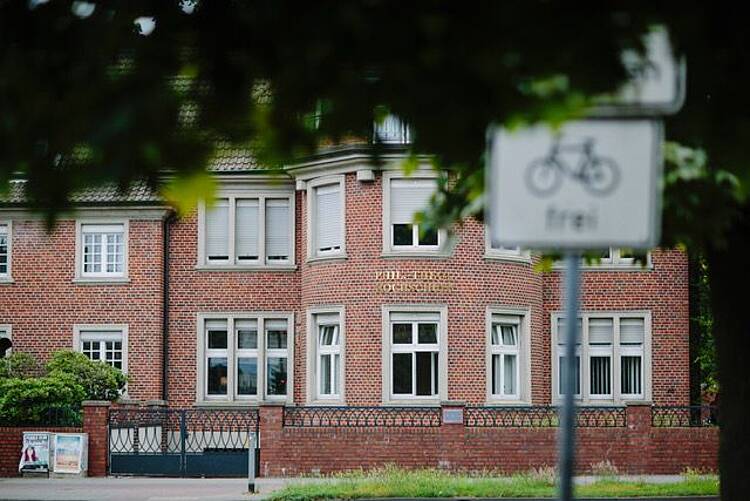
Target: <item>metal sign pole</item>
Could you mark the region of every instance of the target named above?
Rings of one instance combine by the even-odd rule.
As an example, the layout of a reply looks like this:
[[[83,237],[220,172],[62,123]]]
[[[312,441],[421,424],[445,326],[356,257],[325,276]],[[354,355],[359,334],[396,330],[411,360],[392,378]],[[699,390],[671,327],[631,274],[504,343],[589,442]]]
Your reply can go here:
[[[564,393],[560,419],[559,479],[559,500],[564,501],[570,501],[572,497],[572,480],[575,456],[575,416],[574,397],[578,366],[575,362],[575,350],[577,334],[579,273],[581,255],[577,252],[569,251],[565,255],[565,261],[566,267],[564,289],[564,299],[566,304],[564,341],[565,351],[565,364],[561,371]]]
[[[256,492],[255,489],[255,445],[254,447],[255,437],[251,434],[249,434],[248,447],[248,492],[252,494]]]

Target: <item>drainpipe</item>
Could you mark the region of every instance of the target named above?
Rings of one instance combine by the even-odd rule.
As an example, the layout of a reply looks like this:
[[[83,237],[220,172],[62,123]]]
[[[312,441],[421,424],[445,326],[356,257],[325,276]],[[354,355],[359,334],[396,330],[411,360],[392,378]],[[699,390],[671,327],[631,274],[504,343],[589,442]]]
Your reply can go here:
[[[163,278],[162,315],[162,367],[163,371],[162,378],[162,401],[168,402],[169,339],[169,294],[170,274],[169,270],[170,260],[170,232],[171,224],[175,219],[175,213],[170,211],[163,221],[162,233],[163,239],[162,246],[163,244]]]

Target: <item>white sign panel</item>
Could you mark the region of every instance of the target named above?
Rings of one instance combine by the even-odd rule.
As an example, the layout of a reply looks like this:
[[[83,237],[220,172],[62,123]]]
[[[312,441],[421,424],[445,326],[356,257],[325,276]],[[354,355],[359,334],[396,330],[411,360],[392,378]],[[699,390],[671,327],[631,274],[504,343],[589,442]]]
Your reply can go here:
[[[643,119],[625,119],[615,120],[593,119],[569,122],[556,132],[543,125],[512,131],[497,128],[490,137],[489,196],[491,237],[495,246],[553,249],[589,249],[616,246],[646,249],[658,244],[661,208],[660,199],[662,127],[660,121]]]
[[[53,471],[56,473],[64,473],[79,474],[87,470],[87,434],[65,433],[59,433],[54,435],[54,460]]]
[[[593,116],[620,116],[659,115],[676,113],[682,106],[685,96],[685,79],[686,69],[684,60],[678,61],[674,56],[667,29],[654,29],[644,37],[645,55],[632,50],[624,52],[621,57],[624,66],[632,77],[614,96],[597,99],[597,107],[589,114]]]

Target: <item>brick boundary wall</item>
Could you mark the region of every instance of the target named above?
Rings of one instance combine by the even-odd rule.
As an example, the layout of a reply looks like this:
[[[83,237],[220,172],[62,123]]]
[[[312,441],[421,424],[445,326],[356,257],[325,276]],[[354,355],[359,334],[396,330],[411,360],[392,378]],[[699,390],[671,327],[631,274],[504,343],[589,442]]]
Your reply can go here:
[[[557,458],[557,428],[489,427],[485,428],[443,423],[435,427],[376,428],[314,427],[297,428],[283,426],[284,407],[279,405],[260,406],[260,473],[261,477],[324,474],[348,470],[369,469],[391,464],[406,468],[432,467],[455,471],[492,471],[504,473],[524,472],[544,466],[555,466]],[[626,408],[627,426],[606,428],[588,427],[577,428],[577,473],[589,473],[595,464],[608,460],[621,474],[677,474],[689,468],[704,471],[718,471],[718,427],[682,427],[660,428],[651,426],[651,408],[646,405],[631,405]],[[23,431],[86,432],[89,438],[89,477],[99,477],[107,475],[107,422],[110,406],[108,402],[84,402],[83,428],[25,427],[0,427],[0,477],[19,476],[17,471]],[[452,405],[442,409],[460,407]]]
[[[260,476],[288,476],[331,473],[344,470],[370,469],[389,464],[407,468],[431,467],[459,471],[495,471],[504,473],[523,472],[543,466],[555,466],[557,459],[557,428],[472,428],[459,424],[446,424],[433,428],[327,428],[323,427],[297,428],[283,426],[283,406],[263,406],[260,411],[261,435]],[[690,468],[705,471],[718,471],[718,428],[655,428],[651,426],[651,411],[650,406],[627,406],[627,426],[615,428],[579,428],[577,435],[577,473],[591,472],[593,465],[608,460],[623,474],[676,474]]]
[[[23,432],[28,431],[42,431],[54,433],[78,433],[82,432],[82,428],[76,427],[49,427],[40,426],[36,427],[0,427],[0,477],[8,477],[21,476],[18,470],[21,453]]]

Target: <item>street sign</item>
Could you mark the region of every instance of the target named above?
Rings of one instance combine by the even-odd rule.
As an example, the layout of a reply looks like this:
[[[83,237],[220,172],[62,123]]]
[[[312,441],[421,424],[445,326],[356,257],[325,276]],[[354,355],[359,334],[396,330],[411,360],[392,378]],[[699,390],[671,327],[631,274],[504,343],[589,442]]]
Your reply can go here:
[[[556,131],[542,125],[511,131],[501,128],[493,130],[490,137],[489,214],[492,241],[494,246],[546,249],[585,249],[615,246],[645,249],[657,245],[660,227],[661,178],[663,129],[659,120],[624,118],[620,119],[592,119],[569,122]]]
[[[668,33],[665,28],[655,28],[644,37],[645,54],[642,55],[632,49],[622,53],[621,59],[631,78],[614,95],[601,97],[595,100],[597,106],[589,112],[589,117],[610,117],[666,115],[676,113],[682,107],[685,97],[686,65],[684,59],[677,60],[674,56]]]

